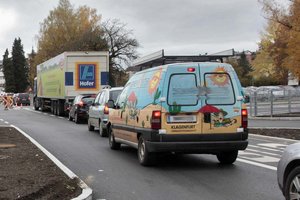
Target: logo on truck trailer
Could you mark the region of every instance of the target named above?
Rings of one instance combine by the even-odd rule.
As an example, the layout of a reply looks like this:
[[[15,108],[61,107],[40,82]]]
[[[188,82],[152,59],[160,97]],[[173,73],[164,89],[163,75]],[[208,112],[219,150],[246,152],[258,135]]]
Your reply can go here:
[[[98,82],[99,80],[97,78],[98,65],[95,63],[78,63],[77,66],[77,89],[98,89]]]

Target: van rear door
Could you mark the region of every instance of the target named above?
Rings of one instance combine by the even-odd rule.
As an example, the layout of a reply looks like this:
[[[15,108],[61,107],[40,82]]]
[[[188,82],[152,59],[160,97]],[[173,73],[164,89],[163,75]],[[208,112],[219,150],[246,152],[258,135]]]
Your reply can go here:
[[[205,86],[207,90],[206,98],[202,99],[202,106],[199,111],[203,114],[202,131],[204,133],[229,133],[240,132],[241,122],[241,115],[242,103],[237,97],[241,96],[240,91],[238,87],[239,80],[236,79],[235,72],[231,66],[227,64],[221,63],[202,63],[198,65],[201,70],[200,74],[201,85]]]
[[[161,125],[161,129],[165,130],[167,134],[200,134],[202,131],[202,123],[201,125],[202,117],[197,110],[202,107],[201,100],[199,95],[200,83],[200,73],[199,69],[198,64],[194,63],[190,63],[186,64],[177,64],[169,65],[167,69],[166,74],[164,81],[163,95],[165,99],[162,103],[162,113],[161,118],[162,120]]]

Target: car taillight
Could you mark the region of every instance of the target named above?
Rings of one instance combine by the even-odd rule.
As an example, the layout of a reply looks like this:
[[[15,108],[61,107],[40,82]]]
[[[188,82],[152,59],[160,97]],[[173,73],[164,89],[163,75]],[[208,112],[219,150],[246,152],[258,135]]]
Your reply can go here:
[[[154,129],[161,129],[161,111],[153,111],[152,113],[151,128]]]
[[[80,101],[78,104],[78,106],[82,107],[84,105],[83,101]]]
[[[104,114],[109,114],[109,108],[107,104],[106,104],[104,108]]]
[[[248,126],[248,116],[247,109],[242,109],[241,114],[242,126],[245,130]]]

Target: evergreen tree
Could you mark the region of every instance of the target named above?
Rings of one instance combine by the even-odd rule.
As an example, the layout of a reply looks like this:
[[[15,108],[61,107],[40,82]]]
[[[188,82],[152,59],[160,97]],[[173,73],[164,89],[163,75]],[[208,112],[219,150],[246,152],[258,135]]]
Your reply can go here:
[[[17,40],[17,37],[14,41],[12,51],[12,63],[14,68],[14,72],[15,84],[16,92],[24,92],[27,88],[29,84],[28,81],[28,68],[24,54],[23,45],[21,44],[21,40],[19,37]]]
[[[243,86],[247,86],[251,85],[252,77],[250,73],[253,71],[252,67],[248,61],[244,52],[242,52],[240,59],[239,58],[238,63],[240,71],[239,78],[240,76],[241,83]]]
[[[3,57],[3,72],[5,80],[5,91],[8,92],[12,92],[12,93],[16,92],[15,84],[14,69],[14,68],[11,57],[10,59],[9,57],[9,53],[7,48]]]

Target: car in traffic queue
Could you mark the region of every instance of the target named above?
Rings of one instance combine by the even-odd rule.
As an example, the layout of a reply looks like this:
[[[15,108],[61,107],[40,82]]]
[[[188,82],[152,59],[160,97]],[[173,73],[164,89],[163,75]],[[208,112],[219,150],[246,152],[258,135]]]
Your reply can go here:
[[[77,96],[76,96],[73,102],[70,106],[69,109],[69,113],[68,117],[69,121],[73,121],[78,124],[79,123],[88,119],[88,113],[89,107],[94,101],[96,95],[94,94],[81,94]]]
[[[109,109],[106,103],[110,100],[116,101],[117,98],[123,89],[123,87],[115,87],[111,88],[104,89],[100,92],[99,92],[95,99],[93,103],[89,108],[88,117],[88,130],[93,132],[95,128],[98,128],[100,136],[103,137],[107,136],[107,127],[109,115]]]
[[[13,97],[13,101],[15,105],[19,106],[21,105],[26,106],[28,105],[29,107],[30,103],[30,97],[28,93],[16,93],[18,94],[14,94]]]
[[[290,145],[286,147],[278,164],[277,169],[277,179],[279,187],[281,190],[286,199],[287,200],[293,200],[300,199],[300,143],[296,143]]]
[[[246,105],[244,103],[243,91],[239,80],[236,73],[231,65],[223,63],[209,62],[195,63],[177,63],[165,65],[144,70],[133,75],[124,87],[116,102],[112,100],[108,101],[108,107],[113,108],[109,112],[109,144],[111,149],[120,149],[122,143],[137,148],[138,159],[141,165],[150,165],[155,163],[155,158],[157,154],[166,152],[183,153],[202,153],[215,155],[221,164],[232,164],[236,160],[239,150],[245,150],[248,144],[248,122]]]

